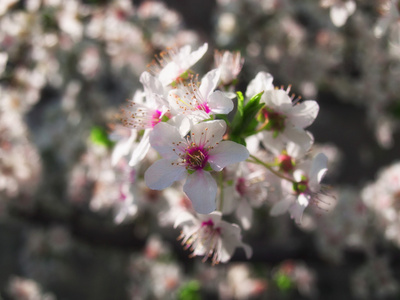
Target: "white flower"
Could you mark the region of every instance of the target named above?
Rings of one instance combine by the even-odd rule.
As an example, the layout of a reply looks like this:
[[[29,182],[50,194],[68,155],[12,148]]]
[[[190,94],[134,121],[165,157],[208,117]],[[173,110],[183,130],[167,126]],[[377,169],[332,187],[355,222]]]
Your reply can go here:
[[[208,72],[203,78],[200,85],[195,80],[190,82],[188,85],[182,85],[175,89],[170,91],[168,99],[172,109],[174,110],[175,114],[183,114],[188,115],[198,120],[208,119],[211,114],[228,114],[234,107],[232,100],[227,97],[220,91],[215,91],[220,79],[220,73],[219,69],[215,69]]]
[[[179,226],[183,228],[179,238],[182,239],[182,243],[186,248],[192,251],[192,256],[204,256],[203,261],[206,261],[208,257],[210,257],[213,265],[226,262],[230,259],[237,247],[243,247],[247,258],[251,258],[252,252],[251,247],[241,241],[241,233],[238,225],[221,220],[222,213],[215,211],[208,215],[198,215],[197,217],[187,212],[182,213],[177,219],[175,223],[175,228]]]
[[[136,165],[145,157],[150,147],[149,140],[149,135],[155,125],[159,123],[164,115],[169,111],[167,103],[163,96],[163,89],[159,81],[155,77],[150,75],[147,71],[141,74],[140,80],[144,87],[145,93],[139,91],[135,93],[133,101],[129,102],[127,106],[123,111],[123,116],[122,121],[123,125],[129,128],[139,130],[144,130],[143,136],[140,142],[134,150],[133,150],[131,159],[129,163],[132,167]],[[144,100],[144,95],[146,96]]]
[[[334,0],[324,0],[326,1],[322,1],[321,5],[324,7],[330,7],[330,17],[332,22],[336,27],[340,27],[344,25],[349,17],[354,13],[356,9],[356,5],[355,1],[349,0],[350,1]]]
[[[289,147],[293,147],[291,151],[292,156],[299,157],[311,147],[313,140],[312,134],[303,129],[312,124],[318,113],[319,107],[315,100],[309,100],[293,105],[292,100],[284,90],[267,90],[264,94],[260,101],[265,102],[265,106],[261,111],[262,117],[264,121],[264,130],[260,133],[262,142],[264,146],[274,152],[284,149],[287,143],[295,143]]]
[[[295,181],[292,186],[292,192],[283,199],[275,204],[269,213],[274,216],[282,214],[289,210],[291,217],[295,219],[296,223],[300,224],[304,209],[309,205],[311,201],[316,201],[318,193],[321,191],[320,183],[327,171],[327,157],[322,153],[317,154],[310,164],[307,160],[293,173]]]
[[[221,141],[226,130],[226,123],[221,120],[217,120],[200,123],[192,126],[190,132],[186,136],[182,137],[178,128],[166,123],[158,123],[150,134],[150,143],[153,148],[158,151],[163,158],[155,162],[145,173],[145,181],[149,188],[156,190],[161,190],[169,186],[174,182],[186,178],[183,190],[192,202],[194,208],[197,212],[206,214],[215,210],[215,199],[217,192],[217,185],[214,179],[208,170],[220,171],[227,165],[242,161],[248,158],[249,154],[245,147],[232,141]]]
[[[226,85],[232,83],[236,79],[242,68],[244,62],[244,58],[242,58],[240,52],[235,52],[225,51],[223,52],[215,51],[214,56],[215,63],[216,67],[220,70],[221,75],[220,79],[222,84]]]
[[[224,189],[223,194],[224,198],[223,207],[223,212],[228,214],[234,211],[236,216],[245,230],[249,229],[251,227],[253,216],[253,207],[260,207],[267,197],[267,183],[265,180],[265,169],[261,168],[257,165],[251,165],[248,163],[240,163],[235,173],[234,180],[228,180],[228,184]]]
[[[259,72],[256,76],[248,85],[246,91],[246,98],[250,98],[259,93],[265,91],[274,89],[274,87],[272,83],[273,81],[273,77],[271,74],[264,72]]]
[[[170,50],[167,52],[162,52],[157,60],[161,67],[154,64],[152,65],[154,73],[158,73],[158,78],[164,86],[167,86],[175,81],[185,72],[199,60],[204,55],[208,48],[208,44],[206,43],[199,48],[195,51],[191,52],[191,47],[188,45],[183,47],[178,50]]]

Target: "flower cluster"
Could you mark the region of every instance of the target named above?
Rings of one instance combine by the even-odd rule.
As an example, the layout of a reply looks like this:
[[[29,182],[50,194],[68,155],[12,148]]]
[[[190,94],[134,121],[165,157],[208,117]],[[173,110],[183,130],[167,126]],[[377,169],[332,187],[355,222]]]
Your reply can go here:
[[[272,203],[271,215],[279,215],[288,212],[300,225],[305,208],[311,204],[319,205],[320,183],[327,170],[327,157],[321,153],[311,158],[310,151],[313,144],[313,135],[305,129],[312,124],[318,113],[319,107],[315,100],[304,101],[290,93],[290,87],[286,89],[274,87],[272,74],[261,72],[249,83],[244,96],[241,92],[234,93],[236,82],[244,61],[238,52],[215,52],[215,68],[206,73],[201,79],[191,68],[207,51],[209,45],[205,44],[193,51],[189,46],[162,52],[150,66],[150,72],[146,71],[139,77],[144,89],[135,92],[133,99],[122,108],[122,124],[131,132],[118,140],[113,153],[113,163],[117,165],[124,161],[126,167],[136,170],[136,182],[143,180],[151,191],[179,188],[190,201],[188,208],[175,209],[176,204],[171,204],[168,209],[176,212],[176,216],[172,215],[168,217],[175,220],[175,226],[182,227],[181,242],[192,250],[193,254],[212,258],[213,264],[228,261],[237,247],[243,247],[248,258],[251,254],[251,248],[241,241],[240,227],[236,224],[222,220],[223,216],[234,212],[243,229],[248,230],[252,224],[253,209]],[[124,196],[132,200],[137,196],[132,193]],[[131,206],[136,205],[134,200],[129,202]],[[139,173],[145,168],[144,175]]]

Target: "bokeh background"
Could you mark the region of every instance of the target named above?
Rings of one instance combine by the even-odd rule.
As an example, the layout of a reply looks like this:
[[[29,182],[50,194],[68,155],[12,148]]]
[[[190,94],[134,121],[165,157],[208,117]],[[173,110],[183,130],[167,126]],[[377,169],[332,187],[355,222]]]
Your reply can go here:
[[[0,299],[86,299],[388,299],[398,299],[400,274],[400,168],[397,164],[400,154],[399,132],[400,106],[400,37],[399,4],[397,0],[192,0],[143,1],[72,0],[0,0]],[[111,124],[117,124],[120,108],[141,86],[139,76],[159,52],[169,47],[191,45],[194,49],[207,42],[210,49],[194,69],[202,75],[213,67],[213,50],[239,51],[245,60],[236,89],[244,92],[248,83],[260,71],[271,72],[276,86],[292,86],[292,91],[303,98],[317,100],[321,111],[310,129],[315,139],[314,147],[329,156],[329,171],[324,183],[329,185],[329,205],[319,215],[307,214],[301,227],[295,224],[288,215],[271,218],[266,207],[256,210],[253,227],[243,234],[243,240],[253,248],[253,258],[247,259],[239,249],[228,263],[212,266],[198,258],[191,258],[176,239],[180,231],[169,226],[161,226],[157,220],[164,200],[157,195],[143,199],[138,212],[134,217],[120,224],[114,222],[119,179],[109,162],[114,144],[108,135]]]

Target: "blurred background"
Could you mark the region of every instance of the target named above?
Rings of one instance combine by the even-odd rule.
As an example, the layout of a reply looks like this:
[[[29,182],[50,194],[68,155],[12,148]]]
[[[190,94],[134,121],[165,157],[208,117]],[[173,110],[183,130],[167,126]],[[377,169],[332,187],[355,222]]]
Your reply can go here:
[[[400,78],[400,33],[399,2],[395,0],[184,0],[147,1],[132,0],[0,0],[0,299],[97,299],[400,299],[400,168],[399,164]],[[240,248],[228,263],[215,266],[198,258],[190,258],[177,239],[180,231],[159,221],[160,215],[165,206],[167,195],[153,194],[139,201],[134,213],[122,223],[115,222],[120,194],[119,184],[124,178],[110,163],[114,142],[108,132],[117,125],[120,107],[142,87],[139,77],[159,52],[169,47],[191,45],[194,50],[207,41],[209,50],[193,69],[202,74],[214,67],[214,50],[240,51],[245,63],[238,79],[237,90],[245,92],[247,84],[261,71],[272,73],[275,86],[292,86],[292,92],[304,99],[316,100],[320,107],[319,116],[309,129],[315,137],[314,148],[329,156],[329,170],[324,182],[329,187],[330,203],[323,213],[306,215],[300,227],[287,215],[271,218],[266,207],[256,208],[253,228],[243,233],[243,241],[253,248],[253,258],[247,259]]]

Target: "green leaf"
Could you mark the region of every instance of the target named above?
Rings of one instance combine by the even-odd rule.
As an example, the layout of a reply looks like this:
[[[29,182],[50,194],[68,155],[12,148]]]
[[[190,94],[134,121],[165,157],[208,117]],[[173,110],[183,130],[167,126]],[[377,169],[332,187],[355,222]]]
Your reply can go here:
[[[90,136],[90,140],[95,144],[104,146],[108,148],[114,147],[113,146],[114,144],[115,143],[108,138],[108,134],[105,129],[99,126],[95,126],[91,129]]]
[[[197,280],[192,280],[185,284],[181,286],[181,287],[178,292],[178,300],[201,300],[200,288],[200,284]]]
[[[242,124],[243,116],[244,99],[243,95],[239,90],[237,93],[238,104],[237,102],[237,109],[236,113],[232,122],[232,132],[234,133],[240,130],[241,124]]]
[[[292,280],[289,278],[290,277],[284,274],[280,273],[276,275],[275,280],[276,283],[278,287],[281,291],[287,291],[291,289],[293,285]]]

